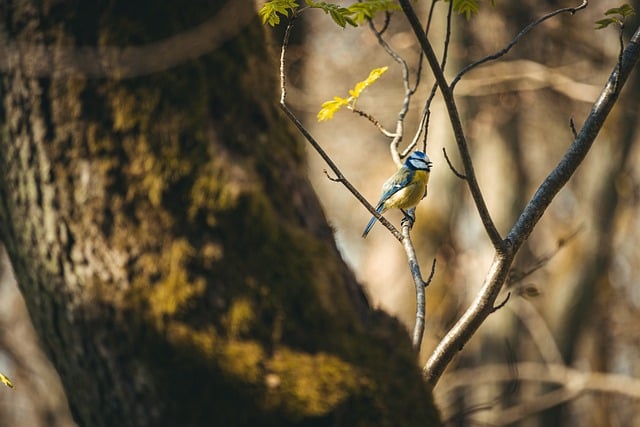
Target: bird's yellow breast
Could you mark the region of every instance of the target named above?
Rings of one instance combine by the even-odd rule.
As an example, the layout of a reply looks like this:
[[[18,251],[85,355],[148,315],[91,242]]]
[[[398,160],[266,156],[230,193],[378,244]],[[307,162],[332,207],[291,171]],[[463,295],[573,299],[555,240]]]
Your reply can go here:
[[[429,177],[429,173],[425,171],[420,170],[415,172],[413,179],[408,185],[391,196],[384,204],[385,210],[393,208],[408,209],[416,206],[424,196]]]

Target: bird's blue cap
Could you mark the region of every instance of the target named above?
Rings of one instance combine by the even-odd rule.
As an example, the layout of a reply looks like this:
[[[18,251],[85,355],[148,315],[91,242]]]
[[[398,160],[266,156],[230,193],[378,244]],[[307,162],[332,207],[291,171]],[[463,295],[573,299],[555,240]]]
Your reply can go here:
[[[427,155],[423,152],[419,151],[415,151],[407,158],[404,165],[408,168],[415,170],[423,170],[430,171],[432,164]]]

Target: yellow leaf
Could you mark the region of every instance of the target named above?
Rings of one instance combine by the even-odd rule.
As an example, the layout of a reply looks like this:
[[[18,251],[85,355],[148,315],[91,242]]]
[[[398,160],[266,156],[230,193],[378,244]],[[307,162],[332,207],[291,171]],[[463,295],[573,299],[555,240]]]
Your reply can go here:
[[[353,90],[350,90],[349,92],[351,96],[357,99],[364,90],[365,89],[376,81],[387,71],[388,67],[384,67],[378,68],[372,70],[369,75],[366,79],[356,84]]]
[[[326,121],[332,118],[335,113],[343,106],[348,105],[349,99],[342,98],[334,95],[334,99],[327,101],[322,104],[322,109],[318,112],[317,116],[318,122]]]
[[[5,374],[0,373],[0,382],[11,388],[14,388],[14,386],[10,379],[4,375]]]
[[[341,108],[350,104],[353,108],[357,99],[366,88],[377,80],[387,71],[388,67],[387,66],[379,68],[373,69],[365,80],[359,82],[353,87],[355,88],[349,90],[350,98],[342,98],[335,95],[333,100],[327,101],[322,104],[322,109],[318,112],[317,117],[319,122],[325,121],[331,119],[336,112]]]

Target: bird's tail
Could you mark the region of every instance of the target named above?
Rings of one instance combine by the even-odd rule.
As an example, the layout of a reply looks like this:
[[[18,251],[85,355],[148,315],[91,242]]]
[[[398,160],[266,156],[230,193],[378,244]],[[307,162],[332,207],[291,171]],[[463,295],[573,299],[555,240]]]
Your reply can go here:
[[[374,215],[372,217],[364,230],[363,235],[362,233],[362,238],[366,238],[369,232],[375,223],[377,219]],[[377,205],[376,211],[380,214],[384,211],[383,205],[379,205],[378,207]]]

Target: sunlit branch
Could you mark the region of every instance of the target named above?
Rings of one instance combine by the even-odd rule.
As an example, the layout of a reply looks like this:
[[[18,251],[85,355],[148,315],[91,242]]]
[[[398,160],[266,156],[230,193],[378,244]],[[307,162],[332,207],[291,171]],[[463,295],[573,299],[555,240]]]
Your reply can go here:
[[[402,224],[403,244],[407,257],[416,293],[416,319],[412,336],[412,344],[415,351],[419,352],[424,334],[425,324],[426,298],[425,288],[429,285],[435,272],[435,266],[436,260],[434,259],[432,265],[430,274],[426,282],[422,277],[422,275],[413,244],[410,235],[411,221],[407,220],[403,220]]]

